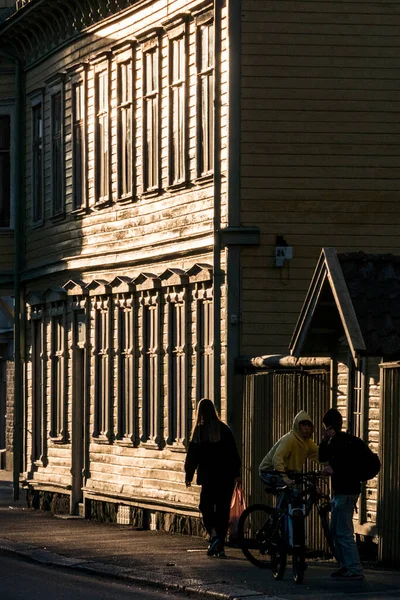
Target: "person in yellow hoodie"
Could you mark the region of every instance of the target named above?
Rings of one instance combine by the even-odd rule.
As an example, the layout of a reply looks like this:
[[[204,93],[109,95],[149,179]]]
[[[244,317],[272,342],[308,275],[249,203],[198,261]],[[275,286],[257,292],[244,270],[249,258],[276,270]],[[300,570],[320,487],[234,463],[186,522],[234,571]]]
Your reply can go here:
[[[262,461],[259,467],[259,474],[262,480],[269,485],[278,485],[282,483],[290,485],[294,483],[290,478],[290,471],[301,472],[306,459],[311,459],[318,463],[318,446],[312,439],[314,427],[311,417],[302,409],[294,418],[292,430],[280,438],[274,445]]]

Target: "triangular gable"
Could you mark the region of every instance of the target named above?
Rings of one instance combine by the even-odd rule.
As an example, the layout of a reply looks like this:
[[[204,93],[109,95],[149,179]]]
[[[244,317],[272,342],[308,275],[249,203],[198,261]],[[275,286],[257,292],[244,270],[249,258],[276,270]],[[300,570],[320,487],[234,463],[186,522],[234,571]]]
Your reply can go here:
[[[186,271],[189,278],[189,283],[194,283],[207,281],[211,281],[213,277],[213,269],[211,265],[203,263],[197,263]]]
[[[182,269],[176,268],[169,268],[160,275],[161,284],[163,287],[170,286],[182,286],[187,284],[189,279],[187,274]]]
[[[160,288],[161,283],[159,277],[152,273],[148,273],[144,272],[139,274],[133,281],[135,285],[137,290],[140,291]]]
[[[88,292],[89,290],[89,295],[94,296],[106,295],[110,293],[111,292],[111,288],[109,282],[105,280],[99,279],[98,279],[91,281],[87,286]]]
[[[329,285],[336,307],[353,359],[357,364],[358,354],[366,351],[366,346],[343,273],[335,248],[323,248],[318,262],[289,346],[291,356],[300,356],[310,332],[311,325],[317,309],[324,286]]]
[[[119,293],[130,293],[135,291],[135,286],[131,277],[123,276],[117,276],[110,282],[110,286],[114,292]]]
[[[63,289],[65,290],[68,295],[74,296],[87,295],[88,293],[87,284],[79,279],[70,279],[67,283],[63,285]]]

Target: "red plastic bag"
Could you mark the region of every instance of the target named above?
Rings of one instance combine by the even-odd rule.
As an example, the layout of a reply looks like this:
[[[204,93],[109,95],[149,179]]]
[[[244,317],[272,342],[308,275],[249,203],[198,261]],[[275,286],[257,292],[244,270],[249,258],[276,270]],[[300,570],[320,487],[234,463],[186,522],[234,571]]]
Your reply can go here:
[[[236,483],[233,493],[231,501],[230,511],[229,528],[229,539],[233,540],[237,538],[238,526],[238,522],[240,517],[246,506],[242,486]]]

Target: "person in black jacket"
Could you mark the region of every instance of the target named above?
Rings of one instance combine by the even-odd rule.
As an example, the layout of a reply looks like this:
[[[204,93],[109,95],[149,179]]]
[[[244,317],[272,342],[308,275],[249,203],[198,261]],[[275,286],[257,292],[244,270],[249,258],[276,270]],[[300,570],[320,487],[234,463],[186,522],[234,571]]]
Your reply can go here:
[[[337,410],[332,408],[325,413],[323,420],[325,431],[319,447],[319,461],[328,462],[329,466],[324,469],[325,473],[331,475],[333,491],[331,521],[330,527],[335,549],[335,556],[339,563],[339,569],[332,573],[331,577],[349,580],[359,580],[364,578],[357,547],[354,537],[353,515],[361,488],[357,458],[352,440],[355,437],[342,431],[342,414]]]
[[[198,404],[196,416],[191,438],[188,448],[185,464],[186,486],[190,486],[195,472],[197,469],[197,484],[201,486],[199,510],[202,514],[204,526],[210,537],[210,544],[207,551],[208,556],[225,556],[224,549],[224,543],[228,528],[229,521],[230,505],[235,483],[240,481],[241,462],[233,435],[229,427],[221,421],[211,400],[204,398]]]

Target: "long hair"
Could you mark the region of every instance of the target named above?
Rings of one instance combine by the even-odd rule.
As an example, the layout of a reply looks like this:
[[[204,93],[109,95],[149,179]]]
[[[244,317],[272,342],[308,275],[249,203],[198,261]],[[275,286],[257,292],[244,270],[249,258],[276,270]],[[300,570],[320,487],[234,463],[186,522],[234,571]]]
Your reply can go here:
[[[191,440],[195,442],[216,442],[220,441],[221,435],[221,429],[220,425],[221,421],[214,405],[212,401],[208,398],[204,398],[199,401],[197,408],[195,419],[191,437]]]

